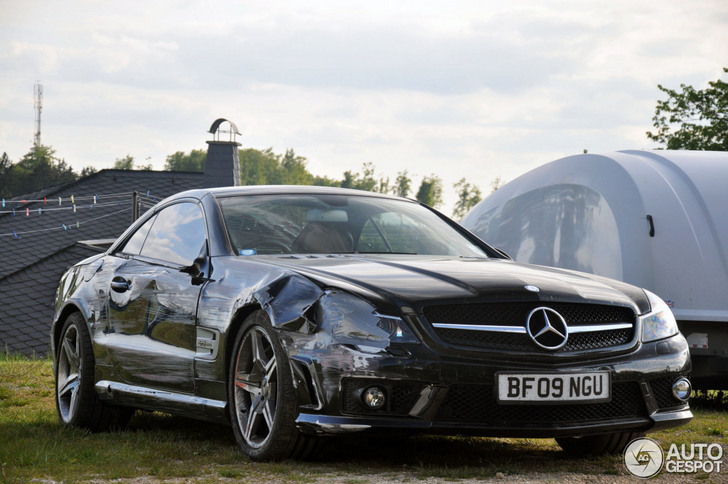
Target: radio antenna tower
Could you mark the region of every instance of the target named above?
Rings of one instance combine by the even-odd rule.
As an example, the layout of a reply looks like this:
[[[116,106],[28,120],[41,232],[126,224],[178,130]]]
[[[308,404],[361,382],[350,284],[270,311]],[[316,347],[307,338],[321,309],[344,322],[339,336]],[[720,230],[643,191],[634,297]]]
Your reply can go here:
[[[39,80],[34,86],[34,98],[35,120],[34,145],[36,147],[41,145],[41,115],[42,107],[43,87]]]

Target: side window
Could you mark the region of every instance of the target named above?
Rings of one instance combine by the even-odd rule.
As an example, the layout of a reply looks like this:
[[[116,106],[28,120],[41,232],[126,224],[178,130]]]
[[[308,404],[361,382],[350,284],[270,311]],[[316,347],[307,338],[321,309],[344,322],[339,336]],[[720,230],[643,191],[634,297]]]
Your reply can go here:
[[[120,251],[126,254],[136,255],[140,254],[142,246],[156,217],[155,215],[142,225],[127,241]]]
[[[179,265],[190,265],[205,246],[206,238],[206,230],[203,216],[199,207],[193,203],[180,203],[165,208],[154,218],[141,249],[140,254],[144,256],[165,261]],[[129,241],[144,229],[144,225]]]

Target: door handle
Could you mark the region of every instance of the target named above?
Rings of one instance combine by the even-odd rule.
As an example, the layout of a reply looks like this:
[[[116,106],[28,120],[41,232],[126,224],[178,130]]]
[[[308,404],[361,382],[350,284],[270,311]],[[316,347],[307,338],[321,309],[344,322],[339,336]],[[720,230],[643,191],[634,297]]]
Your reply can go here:
[[[111,289],[116,292],[122,293],[127,291],[130,287],[130,282],[120,277],[115,277],[110,284]]]

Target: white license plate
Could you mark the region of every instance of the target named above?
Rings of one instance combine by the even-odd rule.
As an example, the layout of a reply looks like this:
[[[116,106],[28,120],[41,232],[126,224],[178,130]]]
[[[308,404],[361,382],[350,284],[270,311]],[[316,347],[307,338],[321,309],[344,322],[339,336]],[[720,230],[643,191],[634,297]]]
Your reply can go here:
[[[498,399],[500,403],[543,402],[607,402],[611,400],[611,386],[610,373],[605,371],[563,374],[547,373],[543,374],[497,373]]]

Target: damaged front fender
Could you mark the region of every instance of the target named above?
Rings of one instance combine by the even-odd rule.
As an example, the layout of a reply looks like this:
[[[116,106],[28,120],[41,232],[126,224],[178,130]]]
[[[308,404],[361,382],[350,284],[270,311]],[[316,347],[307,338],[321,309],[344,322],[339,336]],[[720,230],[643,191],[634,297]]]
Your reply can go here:
[[[315,338],[310,341],[314,346],[334,344],[356,346],[362,348],[384,349],[393,342],[404,343],[415,343],[419,341],[408,325],[399,316],[381,314],[374,305],[356,295],[337,289],[323,289],[308,279],[298,275],[288,275],[274,280],[264,287],[254,292],[253,296],[258,303],[267,313],[273,327],[304,334],[312,334],[317,331],[328,335],[320,341]]]
[[[245,264],[244,270],[234,270],[230,263],[223,272],[218,271],[214,281],[206,285],[198,307],[198,336],[202,328],[221,336],[202,341],[204,347],[197,346],[200,353],[214,354],[217,347],[229,354],[235,330],[231,325],[236,321],[241,322],[240,314],[249,314],[252,307],[259,307],[266,312],[273,327],[279,331],[281,341],[294,365],[295,384],[298,390],[308,395],[299,395],[299,402],[309,408],[318,408],[335,394],[335,389],[324,383],[325,375],[364,371],[369,375],[367,355],[386,355],[392,343],[415,343],[419,341],[409,326],[397,315],[381,314],[374,305],[358,295],[336,288],[327,288],[320,283],[301,275],[286,270],[272,271],[270,267],[250,262]],[[195,365],[196,379],[223,383],[226,379],[228,358],[215,359],[197,357]],[[224,394],[222,388],[214,393],[219,397]]]
[[[292,275],[275,280],[265,287],[254,293],[254,297],[267,313],[273,326],[288,330],[309,334],[313,333],[317,327],[313,317],[313,307],[325,293],[321,288],[309,280],[301,276]]]

